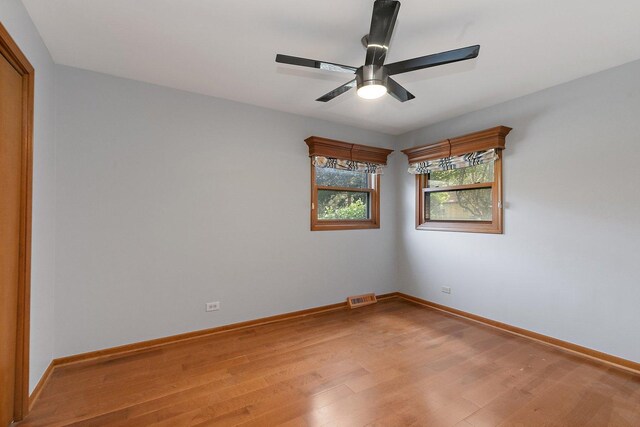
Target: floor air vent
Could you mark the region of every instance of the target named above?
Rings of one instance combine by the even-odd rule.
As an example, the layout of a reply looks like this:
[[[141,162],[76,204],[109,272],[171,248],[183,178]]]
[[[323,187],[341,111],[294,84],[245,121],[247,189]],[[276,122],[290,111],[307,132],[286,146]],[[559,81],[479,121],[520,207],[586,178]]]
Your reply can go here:
[[[348,306],[353,309],[359,307],[376,303],[377,301],[375,294],[371,293],[372,294],[367,294],[347,297]]]

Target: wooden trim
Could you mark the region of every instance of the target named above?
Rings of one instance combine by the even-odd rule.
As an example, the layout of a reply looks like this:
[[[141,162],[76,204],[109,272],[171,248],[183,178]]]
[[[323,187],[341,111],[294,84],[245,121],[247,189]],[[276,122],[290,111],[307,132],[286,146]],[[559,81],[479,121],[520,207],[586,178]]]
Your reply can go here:
[[[365,188],[343,187],[321,186],[316,186],[317,190],[333,191],[348,192],[371,193],[375,192],[375,189],[369,188]]]
[[[486,182],[470,184],[460,185],[445,187],[430,187],[422,188],[422,191],[426,193],[447,192],[463,190],[480,189],[492,188],[494,184],[493,180],[492,182]]]
[[[450,139],[451,152],[451,156],[456,156],[478,151],[493,149],[501,150],[505,148],[505,139],[512,129],[505,126],[498,126],[493,128],[473,133]]]
[[[381,163],[386,165],[388,156],[395,150],[391,150],[377,147],[368,146],[359,144],[353,144],[351,155],[351,160],[364,162]]]
[[[418,225],[415,229],[426,231],[440,231],[457,232],[472,233],[495,234],[502,234],[502,231],[498,229],[496,225],[490,222],[482,221],[478,221],[474,222],[470,221],[430,221]]]
[[[23,101],[24,109],[23,114],[22,171],[21,184],[22,188],[20,212],[21,217],[20,226],[18,313],[16,349],[16,378],[14,392],[14,421],[20,421],[27,415],[29,408],[29,350],[31,249],[32,197],[33,155],[33,124],[35,72],[33,67],[17,45],[4,26],[0,22],[0,54],[23,76]]]
[[[396,292],[396,296],[411,302],[433,309],[437,310],[472,321],[513,334],[539,342],[543,344],[549,345],[564,351],[604,363],[611,366],[638,374],[640,374],[640,363],[598,351],[569,342],[511,325],[436,303],[400,292]]]
[[[317,221],[316,209],[318,204],[316,186],[315,166],[313,164],[313,160],[310,163],[310,177],[311,181],[310,182],[311,193],[310,210],[310,230],[315,232],[314,225]]]
[[[497,158],[494,163],[494,180],[493,193],[492,195],[494,203],[493,210],[493,221],[494,225],[493,232],[497,234],[502,234],[504,231],[504,212],[503,189],[503,174],[502,159],[503,157],[502,150],[496,150]]]
[[[418,230],[423,221],[424,205],[424,198],[422,190],[426,185],[426,175],[420,174],[415,174],[415,185],[416,189],[415,194],[415,226]]]
[[[432,144],[401,150],[407,155],[409,163],[413,163],[489,149],[495,149],[498,156],[494,163],[494,181],[488,185],[482,184],[474,184],[466,186],[457,186],[428,189],[428,174],[416,175],[416,230],[467,232],[495,234],[502,234],[504,221],[503,217],[502,160],[502,151],[505,147],[505,139],[512,129],[505,126],[498,126],[493,128],[449,139]],[[492,221],[426,221],[425,210],[424,192],[439,192],[460,190],[472,188],[491,188],[493,204]]]
[[[155,339],[128,344],[90,352],[54,359],[52,363],[54,368],[76,364],[115,359],[186,341],[202,338],[222,333],[235,331],[316,314],[348,308],[347,300],[341,302],[277,315],[201,330]],[[378,301],[397,297],[398,293],[394,292],[377,296]]]
[[[422,174],[416,175],[416,230],[438,231],[463,232],[493,234],[503,234],[504,214],[502,184],[502,150],[496,150],[497,157],[494,163],[494,181],[488,183],[484,183],[445,187],[428,188],[428,184],[429,174]],[[425,220],[425,210],[424,193],[454,191],[475,188],[491,188],[493,204],[492,211],[492,221],[447,221]]]
[[[388,156],[393,150],[365,145],[349,143],[316,136],[312,136],[304,140],[309,148],[309,157],[320,156],[349,160],[382,164],[386,165]]]
[[[310,231],[317,231],[357,230],[362,229],[380,229],[380,197],[381,191],[380,186],[381,180],[378,174],[374,175],[372,183],[370,174],[370,184],[372,184],[372,188],[361,189],[323,186],[317,186],[315,178],[315,167],[311,161],[311,195],[310,218]],[[371,218],[366,220],[321,220],[317,218],[318,196],[318,190],[329,190],[359,192],[369,192],[370,214]]]
[[[344,188],[339,187],[317,186],[315,178],[315,167],[312,160],[311,165],[311,193],[310,216],[310,231],[319,231],[351,230],[358,229],[380,229],[380,175],[375,175],[374,183],[370,181],[371,187],[366,189]],[[369,199],[370,219],[358,221],[354,220],[321,220],[317,218],[318,190],[326,190],[360,192],[369,192]],[[323,156],[349,160],[376,163],[386,165],[388,155],[394,151],[388,149],[344,142],[316,136],[312,136],[304,140],[309,148],[309,157]]]
[[[431,144],[414,147],[405,150],[401,150],[408,158],[409,163],[415,163],[429,160],[438,159],[451,156],[451,145],[448,139]]]
[[[0,54],[4,56],[11,64],[17,70],[24,74],[30,74],[34,73],[34,69],[26,57],[0,21]]]
[[[44,387],[50,378],[52,374],[55,367],[54,360],[48,366],[33,391],[29,397],[29,410],[31,410],[35,402],[39,397]]]
[[[155,349],[164,346],[171,345],[185,341],[192,340],[226,332],[230,332],[243,329],[292,319],[325,312],[348,308],[348,301],[322,306],[243,322],[187,333],[115,347],[59,358],[52,360],[29,397],[29,410],[33,407],[56,368],[83,363],[92,363],[115,359]],[[377,301],[396,298],[399,293],[393,292],[377,296]]]
[[[309,157],[320,156],[351,160],[351,152],[353,144],[346,143],[341,141],[331,140],[330,139],[313,136],[305,139],[305,141],[309,148]]]
[[[493,128],[480,131],[434,143],[406,149],[401,151],[408,156],[408,163],[415,163],[429,160],[433,160],[451,156],[455,156],[482,150],[495,149],[501,150],[505,148],[505,141],[506,137],[512,129],[505,126],[498,126]]]
[[[344,302],[317,307],[304,310],[237,323],[214,328],[129,344],[81,354],[54,359],[44,374],[31,396],[31,405],[35,402],[50,376],[57,368],[80,364],[96,363],[121,358],[166,346],[219,334],[311,315],[343,309],[348,309],[348,302]],[[640,363],[614,356],[541,334],[506,324],[426,300],[400,292],[392,292],[377,296],[378,301],[398,298],[452,315],[509,333],[524,337],[547,345],[621,369],[640,375]]]

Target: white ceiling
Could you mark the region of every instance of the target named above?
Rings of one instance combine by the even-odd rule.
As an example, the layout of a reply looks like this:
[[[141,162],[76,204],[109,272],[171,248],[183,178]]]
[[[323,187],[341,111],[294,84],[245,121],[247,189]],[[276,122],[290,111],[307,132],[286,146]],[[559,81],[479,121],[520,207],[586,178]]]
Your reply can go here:
[[[56,63],[92,70],[114,75],[394,134],[398,134],[635,60],[640,58],[640,1],[629,0],[403,0],[387,63],[475,44],[482,45],[479,59],[395,76],[417,98],[402,104],[390,97],[369,101],[358,98],[353,90],[325,104],[313,100],[349,80],[350,75],[278,64],[274,61],[276,53],[280,53],[358,66],[364,62],[365,52],[359,40],[369,29],[373,0],[365,0],[115,0],[23,0]]]

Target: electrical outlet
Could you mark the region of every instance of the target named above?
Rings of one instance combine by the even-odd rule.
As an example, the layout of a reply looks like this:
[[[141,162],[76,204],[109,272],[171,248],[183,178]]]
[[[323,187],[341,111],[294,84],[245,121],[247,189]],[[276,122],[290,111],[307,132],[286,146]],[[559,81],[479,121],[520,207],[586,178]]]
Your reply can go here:
[[[449,287],[443,286],[441,289],[442,292],[444,293],[451,294],[451,288]]]
[[[210,302],[206,303],[206,310],[207,312],[216,311],[220,309],[220,302],[216,301],[217,302]]]

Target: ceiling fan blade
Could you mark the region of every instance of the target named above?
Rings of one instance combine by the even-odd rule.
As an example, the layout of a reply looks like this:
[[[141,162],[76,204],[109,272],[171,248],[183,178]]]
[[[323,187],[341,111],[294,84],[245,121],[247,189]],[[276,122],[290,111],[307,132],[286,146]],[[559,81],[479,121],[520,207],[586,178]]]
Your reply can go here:
[[[387,78],[387,87],[388,93],[396,99],[401,102],[405,102],[415,98],[415,96],[409,92],[402,86],[394,80],[390,78]]]
[[[324,70],[340,72],[353,74],[358,68],[349,66],[322,61],[314,60],[303,58],[279,54],[276,54],[276,62],[300,66],[315,68]]]
[[[374,4],[370,30],[368,37],[368,44],[365,65],[383,65],[389,46],[390,41],[400,6],[400,2],[393,0],[376,0]]]
[[[356,79],[350,81],[339,87],[329,92],[316,100],[322,102],[327,102],[344,93],[356,86]]]
[[[479,55],[480,45],[475,45],[467,47],[406,60],[386,65],[385,67],[389,75],[393,75],[431,67],[443,65],[475,58]]]

